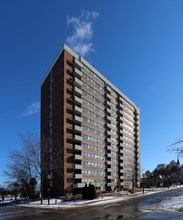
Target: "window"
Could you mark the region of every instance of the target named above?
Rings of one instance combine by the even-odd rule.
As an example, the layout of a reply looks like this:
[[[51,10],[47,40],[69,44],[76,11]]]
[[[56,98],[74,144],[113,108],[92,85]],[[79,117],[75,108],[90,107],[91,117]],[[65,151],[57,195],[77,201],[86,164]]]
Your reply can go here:
[[[90,82],[93,84],[102,91],[104,91],[104,88],[101,86],[95,81],[93,79],[83,72],[82,73],[84,78],[85,78]]]

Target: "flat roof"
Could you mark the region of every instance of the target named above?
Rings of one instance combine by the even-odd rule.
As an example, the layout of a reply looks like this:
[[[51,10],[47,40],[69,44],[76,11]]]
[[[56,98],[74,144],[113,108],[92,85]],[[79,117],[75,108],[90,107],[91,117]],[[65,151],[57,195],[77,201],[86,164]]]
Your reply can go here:
[[[64,42],[64,44],[57,55],[47,72],[43,80],[42,81],[41,85],[42,85],[52,69],[55,64],[60,56],[64,49],[68,51],[71,55],[77,59],[82,63],[85,65],[96,74],[104,81],[114,90],[122,96],[122,97],[139,111],[140,111],[138,107],[125,95],[115,86],[106,78],[97,70],[81,56],[80,56],[73,50],[67,45]]]

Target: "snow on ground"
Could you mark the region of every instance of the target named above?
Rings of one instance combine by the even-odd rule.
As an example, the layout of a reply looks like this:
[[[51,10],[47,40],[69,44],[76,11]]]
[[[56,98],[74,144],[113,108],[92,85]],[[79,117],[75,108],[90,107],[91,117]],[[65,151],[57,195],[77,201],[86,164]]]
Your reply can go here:
[[[183,211],[183,196],[177,196],[170,199],[171,200],[166,200],[161,203],[161,208],[166,210],[169,211]]]
[[[152,188],[150,189],[145,189],[145,194],[142,194],[142,192],[137,193],[133,194],[127,193],[126,192],[116,193],[111,194],[111,196],[106,196],[100,197],[94,200],[81,200],[62,202],[61,199],[50,199],[50,205],[48,205],[48,200],[46,199],[43,201],[43,205],[40,204],[40,200],[38,201],[30,202],[30,204],[28,204],[24,202],[18,205],[22,206],[38,208],[56,208],[54,209],[63,208],[67,208],[80,207],[98,205],[108,204],[109,203],[118,202],[123,200],[127,200],[133,197],[137,197],[144,196],[144,195],[156,193],[169,190],[168,188]],[[167,210],[171,208],[176,210],[182,208],[183,210],[183,197],[177,198],[179,197],[177,197],[170,200],[165,201],[159,206],[153,208],[157,209],[157,208]],[[178,188],[183,186],[177,186],[175,187],[170,187],[170,189],[173,189]],[[148,212],[148,208],[146,211]]]
[[[160,202],[156,202],[156,198],[155,200],[150,206],[145,204],[141,207],[141,211],[144,213],[161,213],[168,212],[175,213],[179,215],[183,213],[183,196],[177,196],[177,195],[173,197],[170,197],[159,203]],[[183,186],[172,186],[174,187],[170,187],[170,189],[160,188],[162,189],[156,189],[155,192],[165,191],[182,187]],[[149,194],[151,194],[150,192]]]
[[[48,200],[44,200],[43,203],[43,205],[40,204],[40,200],[38,201],[31,202],[30,204],[22,204],[19,206],[27,206],[37,208],[70,208],[77,207],[88,206],[101,204],[105,204],[110,203],[115,201],[119,201],[119,198],[114,197],[110,196],[106,196],[108,197],[102,197],[92,200],[80,200],[72,201],[62,202],[61,199],[50,199],[50,205],[48,205]]]
[[[14,201],[16,200],[10,199],[4,199],[3,203],[1,199],[0,200],[0,204],[5,203],[10,203]]]
[[[143,205],[141,208],[141,212],[146,213],[162,213],[169,212],[179,214],[183,211],[183,196],[179,196],[177,197],[172,197],[168,200],[165,200],[159,203],[152,203],[151,206],[147,205]]]

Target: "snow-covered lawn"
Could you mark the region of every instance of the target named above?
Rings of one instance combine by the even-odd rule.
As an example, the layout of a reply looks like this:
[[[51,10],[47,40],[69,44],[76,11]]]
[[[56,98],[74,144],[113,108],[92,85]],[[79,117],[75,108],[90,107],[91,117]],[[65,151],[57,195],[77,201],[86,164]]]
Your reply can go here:
[[[50,205],[48,205],[48,201],[47,199],[43,201],[43,205],[40,204],[40,200],[38,201],[30,202],[30,204],[21,204],[21,206],[26,206],[38,208],[69,208],[78,207],[94,205],[99,204],[103,204],[110,203],[115,201],[119,201],[119,198],[114,197],[110,196],[105,196],[107,197],[102,197],[92,200],[80,200],[72,201],[62,202],[61,199],[50,199]]]
[[[110,196],[106,196],[100,197],[94,200],[78,200],[74,201],[62,202],[61,199],[50,199],[50,205],[48,205],[48,201],[46,198],[43,202],[43,205],[40,204],[40,200],[38,201],[30,202],[30,204],[28,204],[24,202],[21,202],[23,203],[18,205],[22,206],[38,208],[57,208],[55,209],[62,208],[67,208],[80,207],[87,206],[100,205],[109,203],[118,202],[123,200],[127,200],[133,197],[138,197],[150,194],[156,193],[173,189],[183,187],[181,186],[177,186],[175,187],[170,187],[170,189],[166,188],[157,188],[145,189],[145,194],[141,192],[133,194],[122,192],[116,196],[115,193]],[[159,208],[165,209],[169,209],[174,207],[174,209],[181,209],[183,206],[183,197],[180,196],[180,198],[177,197],[172,200],[164,201]]]

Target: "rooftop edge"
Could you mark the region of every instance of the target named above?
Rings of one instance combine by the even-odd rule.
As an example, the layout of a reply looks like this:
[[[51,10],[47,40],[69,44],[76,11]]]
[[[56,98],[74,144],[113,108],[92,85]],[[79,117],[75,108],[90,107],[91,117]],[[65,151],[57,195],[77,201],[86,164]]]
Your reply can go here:
[[[57,61],[64,49],[68,51],[72,56],[76,58],[81,62],[87,66],[88,66],[88,68],[94,72],[103,80],[113,89],[116,91],[132,105],[138,109],[139,112],[140,110],[128,97],[124,94],[115,86],[105,77],[97,70],[87,61],[81,56],[80,56],[72,49],[67,45],[64,43],[62,47],[58,53],[56,57],[52,63],[46,74],[41,83],[41,85],[42,85],[49,74],[51,70]]]

